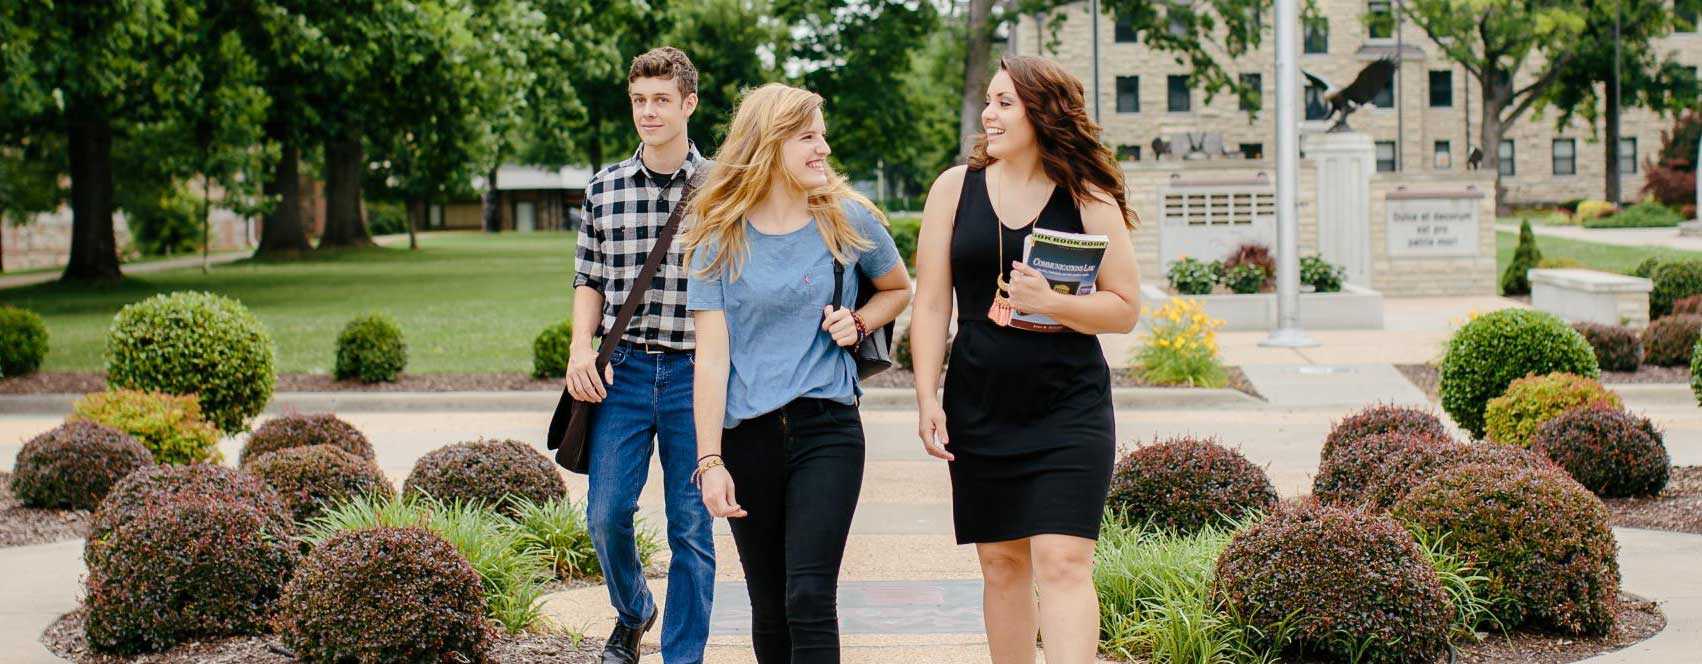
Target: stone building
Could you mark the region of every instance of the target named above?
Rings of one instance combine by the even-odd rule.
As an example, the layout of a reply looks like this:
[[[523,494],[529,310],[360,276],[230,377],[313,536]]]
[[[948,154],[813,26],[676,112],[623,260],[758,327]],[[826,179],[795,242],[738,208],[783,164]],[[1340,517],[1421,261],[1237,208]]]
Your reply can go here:
[[[1299,66],[1338,87],[1347,85],[1361,68],[1385,56],[1398,59],[1398,74],[1388,93],[1351,115],[1352,128],[1370,135],[1376,143],[1378,171],[1426,174],[1456,173],[1467,169],[1467,156],[1480,137],[1481,89],[1464,68],[1448,60],[1424,32],[1409,21],[1367,20],[1391,12],[1391,0],[1315,0],[1320,15],[1302,25]],[[1235,95],[1219,94],[1210,101],[1187,80],[1188,67],[1171,54],[1148,48],[1138,33],[1119,26],[1108,12],[1101,16],[1099,105],[1105,140],[1127,161],[1151,160],[1153,138],[1165,138],[1176,156],[1196,145],[1216,158],[1261,158],[1274,141],[1274,37],[1267,23],[1260,47],[1233,62],[1226,68],[1261,89],[1259,104],[1249,109]],[[1530,111],[1509,129],[1500,148],[1502,183],[1510,204],[1537,204],[1604,196],[1606,161],[1605,130],[1578,120],[1556,131],[1554,115]],[[1010,35],[1010,53],[1044,55],[1060,62],[1092,88],[1092,41],[1088,3],[1076,2],[1044,15],[1024,16]],[[1642,108],[1626,108],[1622,114],[1621,196],[1634,201],[1641,191],[1646,160],[1660,148],[1661,133],[1672,121]],[[1658,49],[1694,71],[1702,64],[1702,35],[1694,27],[1695,2],[1680,10],[1689,19],[1680,30],[1657,40]],[[1303,135],[1326,130],[1320,94],[1303,79]]]

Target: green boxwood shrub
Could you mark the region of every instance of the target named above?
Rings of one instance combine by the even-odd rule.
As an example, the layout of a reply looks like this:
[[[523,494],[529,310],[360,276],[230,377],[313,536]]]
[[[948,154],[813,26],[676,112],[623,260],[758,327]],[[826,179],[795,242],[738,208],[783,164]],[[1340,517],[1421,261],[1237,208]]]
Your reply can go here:
[[[1448,428],[1435,414],[1426,409],[1388,404],[1376,404],[1355,413],[1334,424],[1322,445],[1321,460],[1328,463],[1338,447],[1373,435],[1400,432],[1419,434],[1442,440],[1451,438]]]
[[[1540,375],[1561,371],[1595,379],[1600,374],[1593,350],[1581,335],[1552,314],[1524,309],[1504,309],[1480,316],[1467,323],[1451,337],[1440,365],[1440,394],[1443,408],[1461,428],[1480,438],[1485,434],[1484,413],[1489,400],[1501,395],[1514,380],[1533,374]]]
[[[1566,373],[1553,373],[1543,376],[1529,376],[1513,381],[1503,395],[1489,401],[1485,414],[1485,425],[1489,441],[1500,444],[1527,447],[1538,427],[1545,421],[1575,407],[1602,404],[1616,407],[1622,404],[1620,397],[1606,388],[1597,380]]]
[[[1671,228],[1684,221],[1676,210],[1654,200],[1644,200],[1610,216],[1584,221],[1584,228]]]
[[[365,383],[392,382],[401,374],[407,363],[407,348],[399,326],[391,317],[381,314],[370,314],[352,319],[343,329],[337,338],[334,377],[339,380],[356,379]]]
[[[1676,301],[1688,296],[1702,294],[1702,260],[1692,259],[1668,262],[1660,262],[1650,277],[1653,283],[1653,289],[1649,295],[1650,307],[1650,319],[1655,320],[1670,314]]]
[[[1449,445],[1453,439],[1446,437],[1438,437],[1426,432],[1392,431],[1348,440],[1333,450],[1332,454],[1320,463],[1314,482],[1312,496],[1326,504],[1352,506],[1360,505],[1368,499],[1368,492],[1379,475],[1382,464],[1393,454],[1405,448]]]
[[[157,295],[125,307],[114,318],[106,343],[107,380],[110,387],[196,395],[207,420],[228,434],[242,431],[270,400],[276,379],[273,341],[258,320],[238,300],[199,291]]]
[[[306,447],[294,447],[262,455],[244,468],[278,493],[295,522],[302,523],[320,515],[326,508],[359,496],[392,497],[396,492],[383,473],[373,462],[331,445],[315,445]]]
[[[251,433],[239,457],[239,463],[245,466],[265,454],[290,448],[329,445],[337,447],[367,461],[375,461],[375,453],[369,441],[356,427],[332,414],[290,414],[267,420]]]
[[[1658,366],[1684,366],[1690,359],[1694,346],[1702,336],[1702,315],[1682,315],[1674,314],[1655,320],[1643,331],[1641,340],[1647,364]]]
[[[569,361],[572,331],[571,321],[564,321],[545,328],[534,340],[533,349],[533,376],[537,378],[564,378]]]
[[[1278,496],[1266,473],[1238,452],[1218,444],[1215,440],[1178,437],[1139,447],[1125,454],[1115,465],[1107,505],[1132,523],[1144,523],[1168,531],[1191,533],[1209,525],[1218,525],[1243,519],[1250,512],[1266,512],[1276,505]]]
[[[24,444],[15,461],[11,483],[12,492],[25,507],[55,509],[93,510],[120,479],[136,470],[154,463],[152,455],[130,435],[104,425],[83,421],[71,421],[33,438]]]
[[[1485,464],[1521,468],[1553,468],[1554,464],[1545,457],[1526,448],[1488,443],[1463,443],[1451,441],[1443,444],[1415,445],[1400,446],[1390,451],[1385,458],[1372,472],[1366,483],[1362,507],[1376,511],[1388,511],[1416,486],[1450,468],[1468,465]]]
[[[133,519],[113,532],[102,565],[90,569],[86,585],[88,614],[85,629],[91,647],[101,652],[131,654],[164,650],[186,641],[266,633],[282,588],[294,570],[300,553],[293,529],[275,523],[255,505],[238,501],[228,502],[209,496],[183,495],[172,501],[149,504]]]
[[[1229,612],[1265,634],[1291,629],[1292,644],[1310,654],[1370,663],[1430,664],[1446,653],[1454,612],[1439,577],[1409,532],[1389,517],[1311,504],[1281,511],[1235,535],[1217,562],[1213,592],[1225,602]]]
[[[1412,489],[1391,511],[1395,517],[1410,526],[1431,533],[1450,533],[1448,543],[1457,551],[1478,561],[1498,606],[1497,615],[1507,627],[1530,625],[1574,634],[1601,635],[1612,629],[1618,584],[1617,545],[1608,524],[1608,513],[1601,501],[1559,469],[1530,469],[1478,464],[1451,468]]]
[[[513,440],[480,440],[446,446],[423,455],[416,463],[404,484],[403,493],[407,496],[425,495],[441,501],[478,502],[508,514],[513,514],[514,499],[525,499],[540,503],[567,496],[566,484],[553,462],[526,443]]]
[[[254,506],[263,518],[268,532],[287,532],[293,528],[289,514],[278,494],[256,478],[227,467],[203,463],[186,465],[153,465],[136,470],[119,481],[94,511],[84,553],[85,562],[91,571],[102,566],[113,533],[146,514],[155,506],[174,503],[188,497],[201,496],[223,503],[240,503]]]
[[[1514,254],[1507,267],[1501,276],[1500,283],[1502,294],[1507,296],[1528,295],[1531,291],[1527,272],[1538,265],[1543,259],[1528,217],[1521,221],[1518,241]]]
[[[479,575],[454,546],[423,528],[380,527],[340,533],[313,549],[284,590],[276,623],[284,641],[302,661],[312,664],[341,664],[345,662],[484,662],[494,634],[485,621],[483,592]]]
[[[177,396],[163,393],[121,389],[87,394],[74,403],[71,419],[97,422],[133,435],[153,456],[158,463],[177,464],[219,461],[223,455],[218,451],[219,429],[203,418],[200,403],[194,395]]]
[[[33,311],[7,306],[0,306],[0,377],[11,377],[24,375],[35,372],[39,368],[49,349],[49,335],[43,319]]]
[[[1638,263],[1632,270],[1631,275],[1633,276],[1652,279],[1654,274],[1665,261],[1660,256],[1649,256]]]
[[[1579,332],[1591,346],[1601,371],[1616,371],[1625,372],[1636,371],[1643,361],[1642,341],[1637,331],[1624,326],[1606,325],[1589,322],[1573,323],[1573,329]]]
[[[890,216],[888,229],[893,238],[898,253],[906,265],[913,269],[922,220],[920,216]]]
[[[1570,410],[1543,423],[1533,438],[1533,449],[1550,459],[1586,488],[1601,497],[1652,496],[1660,493],[1669,479],[1670,458],[1665,447],[1662,434],[1648,418],[1634,415],[1620,408],[1603,405],[1594,405]]]

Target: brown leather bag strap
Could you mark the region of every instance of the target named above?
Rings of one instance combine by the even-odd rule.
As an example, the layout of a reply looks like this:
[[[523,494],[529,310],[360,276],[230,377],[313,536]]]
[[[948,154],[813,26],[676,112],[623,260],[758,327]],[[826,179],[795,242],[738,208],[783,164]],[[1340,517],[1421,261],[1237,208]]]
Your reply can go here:
[[[617,315],[612,327],[605,336],[597,358],[596,365],[600,375],[602,370],[609,362],[616,347],[628,328],[654,277],[671,246],[698,186],[701,182],[704,170],[701,164],[698,171],[686,182],[680,199],[671,212],[628,295]]]

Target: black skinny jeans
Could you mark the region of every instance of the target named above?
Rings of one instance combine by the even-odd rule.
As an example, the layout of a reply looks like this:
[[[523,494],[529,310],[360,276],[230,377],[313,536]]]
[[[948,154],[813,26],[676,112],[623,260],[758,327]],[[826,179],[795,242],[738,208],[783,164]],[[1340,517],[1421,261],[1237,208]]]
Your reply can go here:
[[[865,459],[864,435],[857,407],[824,400],[800,398],[773,412],[743,422],[724,433],[723,458],[735,485],[735,499],[749,516],[729,520],[746,579],[752,607],[752,635],[758,664],[836,664],[840,661],[837,610],[837,580],[850,527],[860,491]]]

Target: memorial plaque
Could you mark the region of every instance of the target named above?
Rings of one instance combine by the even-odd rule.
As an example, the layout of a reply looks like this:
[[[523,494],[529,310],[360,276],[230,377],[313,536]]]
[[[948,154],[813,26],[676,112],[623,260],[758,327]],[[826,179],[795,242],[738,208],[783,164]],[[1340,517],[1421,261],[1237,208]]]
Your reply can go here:
[[[1482,197],[1474,192],[1456,197],[1443,195],[1415,196],[1390,195],[1386,201],[1388,220],[1387,229],[1388,255],[1395,258],[1430,257],[1469,257],[1479,255],[1479,205]]]

